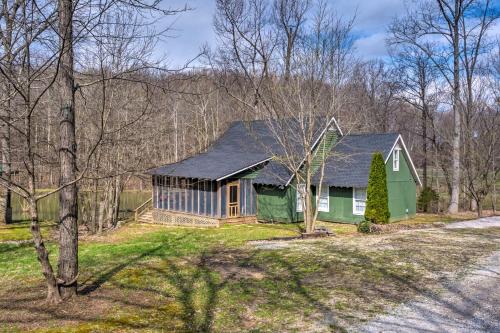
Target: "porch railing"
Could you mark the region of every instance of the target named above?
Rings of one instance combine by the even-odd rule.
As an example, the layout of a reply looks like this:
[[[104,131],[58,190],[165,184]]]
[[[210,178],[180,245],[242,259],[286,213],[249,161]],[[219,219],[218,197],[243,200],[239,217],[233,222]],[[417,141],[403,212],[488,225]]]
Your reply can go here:
[[[134,210],[134,220],[137,222],[140,215],[144,213],[148,208],[152,207],[152,198],[149,198],[148,200],[143,203],[138,207]]]

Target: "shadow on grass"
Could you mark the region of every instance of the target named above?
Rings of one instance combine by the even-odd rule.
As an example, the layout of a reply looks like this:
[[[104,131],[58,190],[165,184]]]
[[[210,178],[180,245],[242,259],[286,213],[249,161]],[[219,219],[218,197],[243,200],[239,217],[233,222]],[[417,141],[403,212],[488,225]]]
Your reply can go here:
[[[53,321],[59,321],[61,326],[74,322],[113,329],[180,331],[191,332],[248,331],[252,329],[271,331],[285,330],[291,322],[319,331],[345,331],[353,323],[363,321],[377,308],[406,301],[417,295],[428,297],[458,316],[470,315],[449,298],[444,298],[434,292],[438,286],[475,309],[488,312],[487,304],[482,304],[459,288],[444,281],[433,281],[423,275],[441,269],[435,258],[449,258],[463,252],[463,245],[472,251],[479,251],[482,243],[454,244],[450,247],[433,247],[432,257],[425,255],[433,243],[431,239],[424,239],[415,247],[405,245],[404,239],[394,237],[391,244],[399,247],[396,254],[378,250],[368,251],[352,246],[304,243],[304,250],[292,253],[287,250],[268,251],[242,248],[209,247],[189,257],[172,255],[164,248],[185,241],[188,234],[161,243],[138,255],[123,259],[84,281],[78,298],[58,307],[46,307],[40,298],[41,288],[34,288],[14,294],[0,294],[0,322],[22,327],[53,325]],[[348,301],[344,308],[336,305],[341,293]],[[402,322],[398,329],[404,331],[417,328]],[[398,268],[402,260],[412,264],[407,270]],[[472,256],[463,259],[464,264],[473,260]],[[113,313],[114,309],[120,309],[120,314]]]

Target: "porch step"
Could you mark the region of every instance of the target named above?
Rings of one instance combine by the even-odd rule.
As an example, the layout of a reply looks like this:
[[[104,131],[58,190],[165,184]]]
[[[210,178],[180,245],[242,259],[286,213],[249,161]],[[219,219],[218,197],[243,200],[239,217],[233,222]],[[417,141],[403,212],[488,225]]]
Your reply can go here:
[[[138,221],[140,223],[153,223],[154,221],[152,213],[152,210],[148,210],[139,216]]]

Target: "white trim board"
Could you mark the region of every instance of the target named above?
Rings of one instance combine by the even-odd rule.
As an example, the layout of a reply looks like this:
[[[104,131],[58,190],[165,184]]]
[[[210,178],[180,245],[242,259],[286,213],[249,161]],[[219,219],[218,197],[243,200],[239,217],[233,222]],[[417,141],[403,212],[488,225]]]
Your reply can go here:
[[[246,170],[251,168],[268,161],[272,159],[272,157],[268,158],[241,169],[231,173],[223,176],[215,180],[218,181],[219,181],[227,178],[231,176],[239,173]]]

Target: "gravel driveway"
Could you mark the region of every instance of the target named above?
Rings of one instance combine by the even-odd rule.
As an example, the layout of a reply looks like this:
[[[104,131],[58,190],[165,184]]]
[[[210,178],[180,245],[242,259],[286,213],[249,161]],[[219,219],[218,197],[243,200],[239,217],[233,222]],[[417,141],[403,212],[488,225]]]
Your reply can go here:
[[[496,216],[492,217],[487,217],[479,219],[467,221],[458,222],[450,223],[445,226],[445,228],[451,229],[456,228],[483,228],[496,227],[500,227],[500,216]]]
[[[423,295],[411,302],[398,306],[392,313],[377,317],[361,327],[353,330],[357,332],[500,332],[500,250],[480,261],[461,279],[449,282],[440,293]],[[470,221],[451,223],[445,228],[477,228],[500,227],[500,217],[493,217]]]

